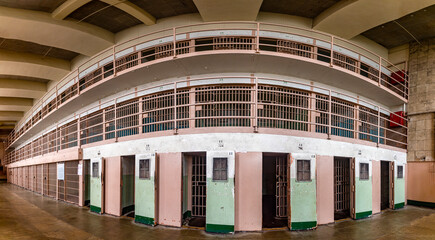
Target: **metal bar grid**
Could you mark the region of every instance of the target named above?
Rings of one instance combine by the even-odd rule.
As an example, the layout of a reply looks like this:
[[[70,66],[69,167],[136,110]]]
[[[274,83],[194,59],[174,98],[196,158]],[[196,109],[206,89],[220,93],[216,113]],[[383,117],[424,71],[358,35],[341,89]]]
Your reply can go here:
[[[56,86],[55,99],[46,104],[39,112],[30,111],[35,114],[31,117],[31,121],[27,122],[21,130],[13,131],[8,139],[8,146],[18,137],[30,128],[34,124],[69,99],[80,94],[78,89],[81,91],[98,82],[103,79],[113,75],[114,62],[117,67],[117,72],[139,65],[139,54],[141,64],[157,59],[168,56],[190,53],[192,49],[199,47],[204,47],[204,42],[211,46],[205,46],[207,50],[235,49],[240,50],[251,50],[256,48],[265,51],[275,51],[309,58],[313,58],[321,61],[330,59],[331,52],[333,52],[333,58],[332,65],[341,67],[359,73],[364,76],[375,81],[380,82],[381,85],[393,90],[406,99],[408,96],[408,78],[406,72],[390,63],[388,61],[365,49],[345,40],[330,36],[329,40],[327,34],[305,29],[299,29],[295,27],[282,26],[277,24],[255,23],[252,28],[248,28],[254,36],[250,37],[234,36],[217,36],[211,38],[211,42],[204,38],[177,41],[175,35],[173,35],[174,43],[166,43],[137,51],[130,54],[131,55],[121,57],[103,66],[98,65],[97,69],[89,73],[85,76],[79,78],[83,64],[66,77],[70,81],[77,81],[77,84],[58,91],[62,86],[66,84],[63,80]],[[302,37],[309,37],[313,38],[313,34],[319,36],[314,38],[314,43],[318,40],[323,41],[330,42],[331,46],[339,45],[343,49],[350,51],[346,45],[350,45],[360,50],[365,54],[359,53],[358,60],[344,54],[326,49],[322,49],[310,44],[302,44],[301,42],[278,39],[267,40],[259,36],[263,33],[263,28],[272,27],[272,26],[284,28],[288,31],[283,33],[288,33],[295,30],[299,33],[292,35],[298,35]],[[369,64],[361,62],[362,57],[378,65],[378,69]],[[190,26],[181,26],[170,30],[175,34],[178,29],[184,29]],[[100,53],[84,64],[89,65],[89,63],[100,57]],[[125,47],[116,51],[116,45],[112,54],[118,53],[126,49]],[[201,26],[209,25],[214,29],[220,28],[213,28],[213,23],[208,23]],[[386,69],[393,74],[390,75],[384,74]],[[235,22],[229,22],[228,25],[235,24],[242,24]],[[125,42],[118,45],[123,46],[132,40]],[[400,71],[404,73],[399,75],[394,73]],[[308,32],[305,34],[300,33],[301,30]],[[234,30],[244,30],[239,28],[234,28]],[[146,42],[141,42],[135,47]],[[144,35],[138,38],[146,38]],[[281,32],[275,30],[276,34]],[[154,41],[159,39],[153,39],[149,41]],[[193,30],[190,33],[198,32]],[[36,105],[41,105],[39,101]],[[150,36],[156,33],[150,33]]]
[[[276,158],[275,156],[276,166],[276,190],[275,194],[276,202],[276,217],[284,218],[288,216],[287,195],[287,184],[288,186],[287,177],[288,172],[287,169],[287,161],[286,157],[282,156],[277,156]]]
[[[372,108],[365,107],[365,103],[355,103],[310,91],[278,86],[256,84],[246,84],[232,85],[228,84],[193,87],[160,92],[138,97],[109,106],[80,118],[80,124],[77,119],[67,123],[36,139],[19,149],[7,153],[6,164],[52,152],[78,146],[78,132],[80,132],[80,145],[116,138],[140,134],[160,131],[173,130],[175,122],[177,129],[192,127],[196,128],[211,127],[250,127],[254,124],[261,128],[278,128],[302,131],[311,131],[344,137],[376,142],[401,148],[406,148],[407,136],[407,119],[394,113],[390,113],[402,121],[395,127],[390,127],[393,123],[379,106]],[[373,115],[374,111],[378,112],[379,116]],[[310,104],[311,99],[316,104]],[[315,119],[310,120],[310,116]]]
[[[206,156],[201,156],[194,155],[192,158],[192,217],[205,217],[206,215]]]
[[[348,159],[339,159],[337,157],[334,161],[334,211],[337,212],[350,211],[350,163]]]
[[[47,181],[47,195],[52,197],[56,197],[57,189],[57,164],[55,163],[49,163],[47,167],[48,172]]]
[[[69,161],[65,162],[65,196],[64,200],[70,202],[77,204],[79,203],[79,176],[77,173],[79,161]]]

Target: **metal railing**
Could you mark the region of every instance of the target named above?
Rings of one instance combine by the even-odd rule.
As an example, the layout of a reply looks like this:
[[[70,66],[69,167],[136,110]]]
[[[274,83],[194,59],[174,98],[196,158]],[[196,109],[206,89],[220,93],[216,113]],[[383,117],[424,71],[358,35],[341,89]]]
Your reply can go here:
[[[408,99],[408,78],[404,68],[396,67],[385,59],[371,51],[340,38],[313,30],[276,24],[252,22],[217,22],[175,27],[154,32],[123,42],[101,52],[70,73],[38,101],[30,111],[29,110],[8,137],[7,142],[7,148],[27,131],[49,114],[89,89],[96,86],[100,82],[128,72],[127,69],[135,69],[162,61],[170,60],[178,56],[205,52],[209,53],[223,51],[249,51],[261,54],[278,54],[289,57],[295,57],[322,64],[328,64],[333,67],[356,74],[386,90],[390,90],[404,99]]]
[[[197,128],[223,128],[228,127],[251,128],[254,133],[262,129],[279,129],[309,132],[320,134],[376,143],[379,146],[386,145],[406,149],[407,143],[407,119],[376,105],[351,96],[328,89],[307,84],[279,79],[236,76],[236,77],[200,78],[160,85],[133,92],[102,103],[75,115],[75,117],[57,125],[56,128],[31,141],[24,146],[8,153],[6,157],[6,164],[74,147],[80,147],[88,144],[135,135],[146,137],[151,133],[169,131],[177,132]],[[236,84],[229,84],[236,79],[240,82]]]

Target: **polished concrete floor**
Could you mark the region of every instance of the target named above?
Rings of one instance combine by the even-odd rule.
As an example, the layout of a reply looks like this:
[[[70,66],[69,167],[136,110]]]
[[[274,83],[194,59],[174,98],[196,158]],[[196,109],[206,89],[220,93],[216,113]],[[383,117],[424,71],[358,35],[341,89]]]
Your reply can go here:
[[[10,184],[0,183],[0,239],[169,239],[228,239],[232,238],[249,239],[389,239],[435,239],[435,209],[428,209],[409,206],[403,209],[394,211],[387,211],[367,219],[355,221],[347,220],[324,226],[320,226],[317,230],[292,232],[284,230],[276,231],[269,231],[262,233],[239,233],[227,235],[220,235],[208,234],[203,231],[184,228],[180,229],[163,227],[159,226],[154,228],[134,223],[131,218],[124,217],[120,218],[108,216],[102,216],[90,213],[89,209],[58,201],[33,193]]]

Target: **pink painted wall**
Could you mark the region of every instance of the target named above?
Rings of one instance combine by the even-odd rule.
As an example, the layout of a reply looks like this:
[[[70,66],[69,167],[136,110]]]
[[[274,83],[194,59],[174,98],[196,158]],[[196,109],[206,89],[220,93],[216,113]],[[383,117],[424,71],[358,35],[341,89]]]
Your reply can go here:
[[[182,153],[162,153],[158,155],[159,160],[158,185],[159,183],[158,214],[158,224],[169,226],[181,227],[182,211]]]
[[[236,153],[235,170],[235,231],[262,231],[262,152],[250,152],[248,153]]]
[[[121,216],[121,190],[120,186],[121,182],[120,176],[121,162],[121,158],[118,156],[112,157],[105,158],[105,197],[104,195],[105,202],[104,207],[105,213],[117,216]]]
[[[317,196],[316,200],[317,214],[317,218],[318,224],[326,224],[334,222],[334,163],[333,156],[322,156],[318,155],[316,160],[317,168]]]
[[[408,170],[408,176],[404,176],[407,182],[407,199],[411,200],[427,202],[435,203],[435,162],[434,161],[430,162],[408,162],[407,166]]]
[[[372,213],[375,214],[380,212],[381,211],[380,207],[381,199],[380,188],[381,190],[381,162],[379,161],[372,161]]]

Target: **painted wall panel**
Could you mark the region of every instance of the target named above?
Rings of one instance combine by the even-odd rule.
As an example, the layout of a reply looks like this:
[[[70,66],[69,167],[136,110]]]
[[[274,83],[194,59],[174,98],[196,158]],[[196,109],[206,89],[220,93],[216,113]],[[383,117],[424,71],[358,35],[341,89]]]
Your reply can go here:
[[[234,232],[235,210],[234,190],[235,162],[235,155],[234,151],[208,151],[206,159],[207,171],[207,188],[206,211],[206,231],[222,233]],[[213,158],[227,158],[228,173],[227,174],[227,180],[223,181],[222,180],[216,181],[213,180]]]
[[[372,213],[372,162],[365,158],[360,157],[356,157],[355,160],[355,213],[356,219],[364,218],[370,216]],[[365,180],[366,179],[360,179],[360,163],[369,163],[369,179]]]
[[[182,153],[163,153],[159,155],[159,196],[158,200],[159,204],[159,216],[158,223],[167,226],[181,227],[182,221],[181,223],[182,215],[181,216],[182,209],[181,190],[182,170]]]
[[[316,201],[317,211],[317,218],[318,224],[326,224],[334,222],[334,160],[333,156],[319,156],[318,154],[316,163],[317,167],[317,197]]]
[[[311,229],[317,226],[316,194],[316,155],[312,154],[296,153],[292,153],[291,156],[290,176],[291,182],[291,195],[290,199],[291,203],[291,230]],[[297,160],[310,160],[310,165],[311,181],[297,181]]]
[[[236,206],[235,211],[235,231],[262,231],[262,152],[248,152],[246,153],[236,153],[235,170],[235,202]]]
[[[406,176],[407,188],[407,199],[415,201],[435,204],[435,162],[408,162],[406,166],[407,171],[408,175]]]
[[[105,203],[104,205],[105,209],[105,213],[117,216],[121,216],[121,211],[120,204],[121,206],[120,198],[121,200],[120,177],[120,169],[121,159],[118,155],[118,157],[110,157],[105,159]]]
[[[156,200],[155,191],[155,178],[156,162],[155,153],[148,153],[146,154],[137,154],[135,164],[135,221],[138,222],[150,225],[156,225],[155,206],[155,198]],[[149,179],[145,179],[139,178],[139,160],[143,159],[149,159],[150,163],[149,167],[150,169],[150,175]]]
[[[375,214],[380,212],[381,210],[380,206],[381,202],[381,162],[379,161],[372,161],[372,214]]]

